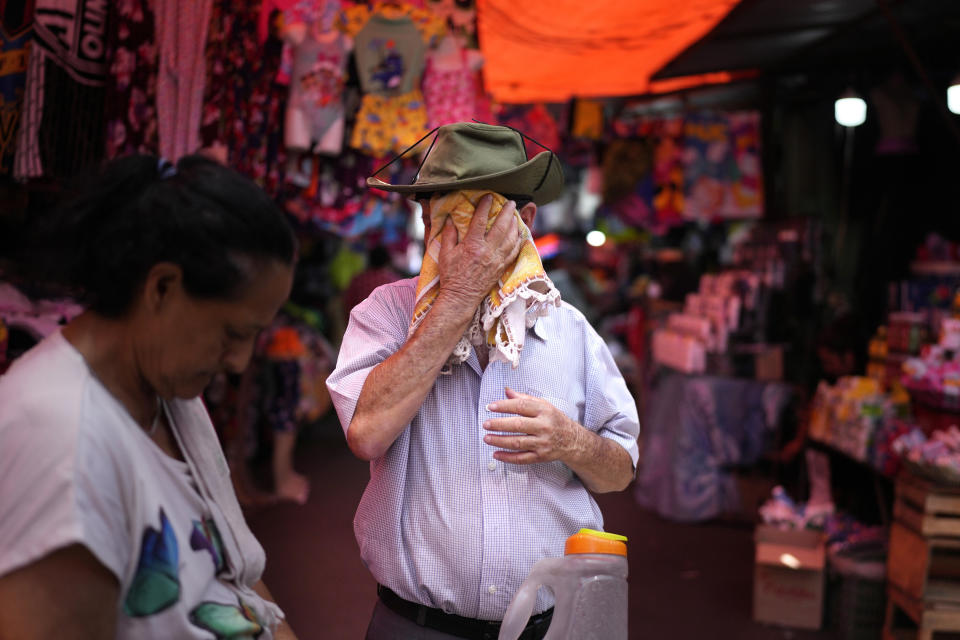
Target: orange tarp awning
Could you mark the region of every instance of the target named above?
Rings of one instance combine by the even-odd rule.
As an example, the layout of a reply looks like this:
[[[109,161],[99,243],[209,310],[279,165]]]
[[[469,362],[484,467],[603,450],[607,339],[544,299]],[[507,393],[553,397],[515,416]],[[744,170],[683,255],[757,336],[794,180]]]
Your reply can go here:
[[[487,88],[498,102],[562,102],[574,96],[591,97],[631,95],[673,90],[677,87],[728,81],[732,76],[724,72],[669,81],[667,85],[650,84],[650,76],[681,52],[712,29],[740,0],[478,0],[478,35],[485,60],[484,73]]]

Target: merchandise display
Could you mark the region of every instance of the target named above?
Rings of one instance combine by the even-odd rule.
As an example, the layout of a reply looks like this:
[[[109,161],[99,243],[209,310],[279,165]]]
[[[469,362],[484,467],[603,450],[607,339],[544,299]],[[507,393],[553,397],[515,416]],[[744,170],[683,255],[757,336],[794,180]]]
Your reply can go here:
[[[812,529],[823,530],[827,529],[828,523],[834,514],[834,505],[830,503],[817,504],[797,503],[788,495],[782,486],[778,486],[773,489],[771,497],[760,507],[759,512],[761,519],[765,524],[775,526],[781,529]]]
[[[867,463],[887,475],[894,475],[898,468],[898,457],[892,449],[894,439],[911,428],[906,420],[909,415],[909,396],[900,388],[885,393],[877,379],[862,377],[848,377],[839,379],[835,386],[821,381],[813,403],[809,431],[810,437],[826,444],[861,462]]]
[[[936,482],[953,485],[960,485],[960,430],[955,425],[944,431],[935,431],[928,437],[920,429],[913,429],[897,438],[892,445],[895,452],[902,457],[905,464],[918,474],[932,479]]]
[[[668,317],[666,327],[655,331],[653,337],[654,361],[688,373],[704,373],[707,368],[706,354],[727,352],[730,345],[730,335],[739,332],[742,327],[742,315],[756,311],[760,294],[761,278],[753,272],[735,270],[701,277],[698,293],[687,294],[683,313],[672,314]]]
[[[14,176],[21,180],[45,176],[63,179],[94,166],[101,158],[101,151],[106,131],[102,121],[109,62],[106,58],[105,38],[108,19],[106,6],[77,0],[38,0],[31,4],[35,15],[26,68],[26,83],[22,91],[22,105],[15,151]],[[84,37],[64,38],[63,33],[84,33]],[[5,59],[15,57],[15,52],[5,53]]]
[[[919,350],[919,357],[912,357],[905,360],[902,365],[902,382],[911,394],[919,401],[929,406],[952,411],[960,410],[960,320],[953,318],[944,318],[941,322],[938,341],[932,344],[925,344]]]
[[[884,527],[865,525],[848,515],[836,511],[833,503],[797,503],[790,497],[782,486],[778,486],[773,489],[771,497],[760,507],[759,514],[763,523],[782,529],[794,530],[813,529],[824,532],[828,551],[832,556],[853,555],[865,549],[885,548],[887,533]]]

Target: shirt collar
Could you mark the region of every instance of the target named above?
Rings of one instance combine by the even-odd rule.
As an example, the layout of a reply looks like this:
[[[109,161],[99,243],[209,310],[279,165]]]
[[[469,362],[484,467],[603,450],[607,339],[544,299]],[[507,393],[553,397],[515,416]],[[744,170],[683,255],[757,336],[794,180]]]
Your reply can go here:
[[[549,338],[550,332],[544,317],[538,317],[535,322],[532,328],[533,333],[539,338],[545,342],[547,342]]]

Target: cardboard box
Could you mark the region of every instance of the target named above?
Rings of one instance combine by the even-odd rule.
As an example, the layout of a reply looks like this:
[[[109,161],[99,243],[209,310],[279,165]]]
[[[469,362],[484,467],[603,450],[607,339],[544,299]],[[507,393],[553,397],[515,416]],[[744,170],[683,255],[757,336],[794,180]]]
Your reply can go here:
[[[764,623],[807,629],[820,629],[823,617],[825,580],[825,544],[822,532],[806,530],[783,530],[767,525],[759,525],[756,532],[756,547],[754,593],[754,620]]]

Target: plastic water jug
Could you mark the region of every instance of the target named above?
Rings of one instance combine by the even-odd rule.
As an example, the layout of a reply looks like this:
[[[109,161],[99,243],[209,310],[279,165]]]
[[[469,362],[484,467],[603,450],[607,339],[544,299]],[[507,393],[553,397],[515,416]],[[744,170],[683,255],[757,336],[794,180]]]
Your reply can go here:
[[[626,537],[582,528],[578,533],[567,539],[564,556],[545,558],[537,562],[515,595],[505,615],[500,631],[499,640],[517,640],[528,621],[536,602],[538,589],[542,586],[548,587],[554,594],[555,604],[553,615],[545,640],[627,640],[627,619],[628,607]]]

